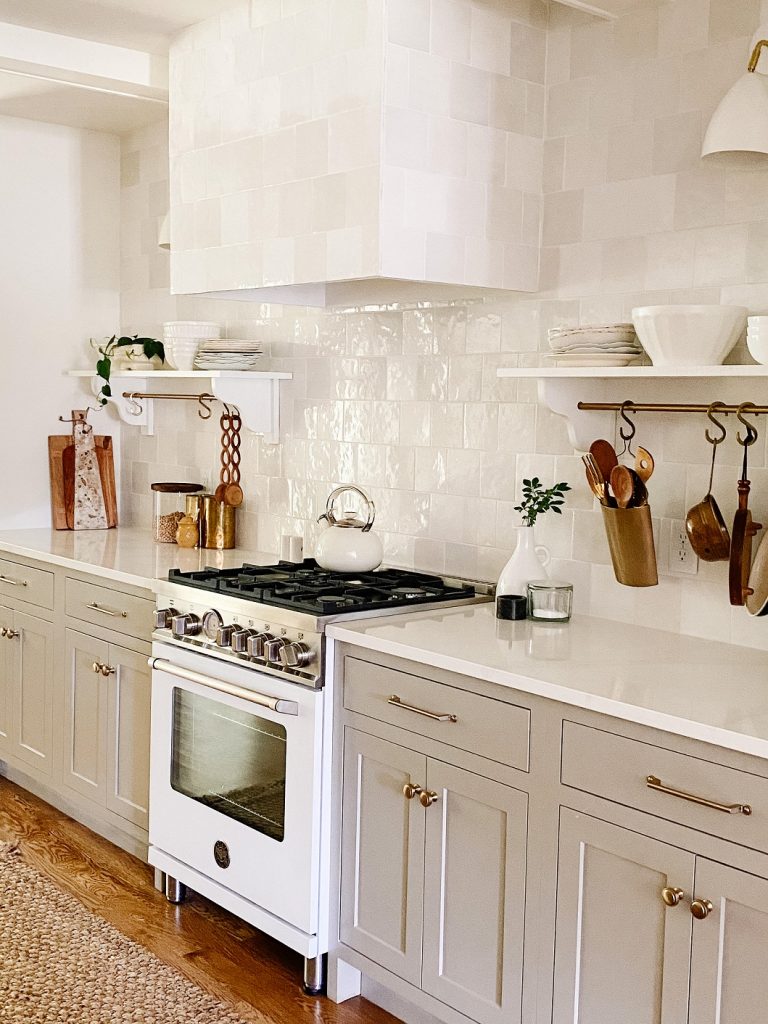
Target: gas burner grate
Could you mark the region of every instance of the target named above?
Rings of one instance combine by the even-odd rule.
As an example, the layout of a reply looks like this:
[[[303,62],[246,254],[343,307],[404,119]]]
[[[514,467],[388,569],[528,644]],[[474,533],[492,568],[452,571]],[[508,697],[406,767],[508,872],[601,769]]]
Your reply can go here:
[[[476,590],[470,585],[448,584],[438,576],[396,569],[385,569],[362,573],[342,574],[323,569],[311,558],[299,563],[282,562],[269,566],[244,565],[238,568],[220,570],[211,568],[190,572],[170,570],[169,581],[231,596],[318,615],[325,615],[348,611],[373,611],[405,606],[474,598]]]

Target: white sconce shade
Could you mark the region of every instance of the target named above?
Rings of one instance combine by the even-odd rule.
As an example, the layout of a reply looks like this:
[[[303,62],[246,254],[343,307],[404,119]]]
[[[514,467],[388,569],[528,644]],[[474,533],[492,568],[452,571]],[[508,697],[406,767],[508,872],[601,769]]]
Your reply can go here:
[[[760,40],[755,47],[751,56],[747,73],[740,77],[723,98],[714,113],[707,129],[702,148],[702,158],[725,154],[731,155],[750,154],[768,157],[768,77],[755,72],[763,45],[768,47],[768,40]]]
[[[166,250],[170,250],[171,246],[170,239],[170,224],[169,215],[167,212],[162,219],[159,226],[157,243],[159,248]]]

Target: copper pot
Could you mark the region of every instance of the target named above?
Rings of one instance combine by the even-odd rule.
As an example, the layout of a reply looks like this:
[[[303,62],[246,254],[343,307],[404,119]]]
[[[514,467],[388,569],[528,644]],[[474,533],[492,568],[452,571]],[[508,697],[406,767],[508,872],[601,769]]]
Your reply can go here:
[[[713,439],[707,434],[708,439],[712,445],[712,458],[708,491],[704,498],[688,510],[685,521],[686,531],[692,548],[699,558],[705,561],[712,562],[729,559],[731,547],[729,532],[712,492],[712,486],[717,445],[723,438]]]

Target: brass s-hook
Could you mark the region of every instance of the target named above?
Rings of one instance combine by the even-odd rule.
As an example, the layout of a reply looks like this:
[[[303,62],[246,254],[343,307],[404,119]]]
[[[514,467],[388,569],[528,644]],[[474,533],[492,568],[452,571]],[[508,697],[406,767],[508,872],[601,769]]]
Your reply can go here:
[[[199,403],[198,414],[199,418],[203,420],[207,420],[211,418],[212,414],[211,402],[215,401],[215,396],[205,393],[203,393],[198,396],[198,405]]]
[[[737,419],[747,428],[747,436],[743,440],[740,431],[737,435],[737,442],[745,448],[754,444],[758,437],[758,433],[754,425],[747,421],[744,417],[745,411],[755,407],[755,403],[750,402],[740,404],[736,412]]]
[[[619,415],[629,427],[630,431],[626,434],[623,428],[619,425],[619,435],[624,442],[624,447],[619,456],[620,457],[628,453],[634,457],[635,453],[631,447],[631,443],[636,433],[636,423],[628,417],[627,412],[633,408],[634,403],[629,400],[622,402]]]
[[[713,437],[710,433],[709,428],[705,428],[705,437],[708,442],[714,446],[717,446],[725,440],[727,435],[727,430],[724,424],[720,421],[716,419],[714,413],[726,404],[722,402],[714,402],[709,407],[706,414],[711,423],[715,425],[720,432],[720,437]]]

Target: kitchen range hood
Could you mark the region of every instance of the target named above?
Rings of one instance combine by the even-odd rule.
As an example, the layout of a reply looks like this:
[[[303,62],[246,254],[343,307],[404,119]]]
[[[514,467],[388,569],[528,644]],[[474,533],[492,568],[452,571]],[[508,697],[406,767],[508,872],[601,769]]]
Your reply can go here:
[[[299,0],[291,3],[262,0],[242,4],[181,34],[170,51],[171,283],[172,292],[316,306],[464,298],[494,290],[531,292],[537,290],[542,162],[545,5],[532,4],[524,22],[504,4],[477,0]]]

